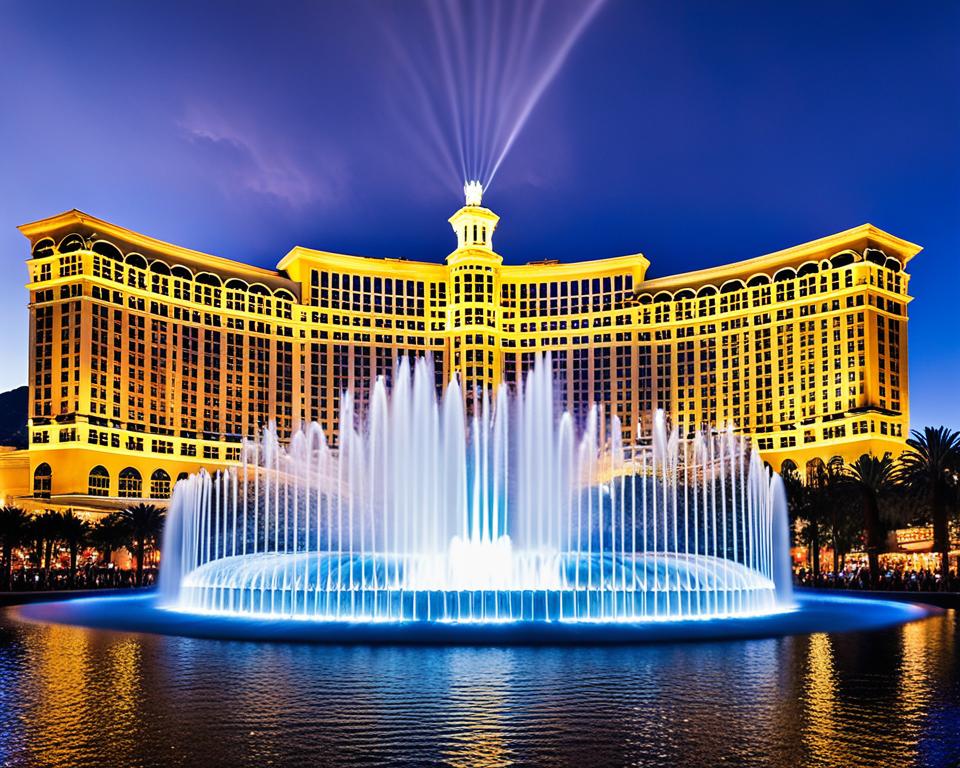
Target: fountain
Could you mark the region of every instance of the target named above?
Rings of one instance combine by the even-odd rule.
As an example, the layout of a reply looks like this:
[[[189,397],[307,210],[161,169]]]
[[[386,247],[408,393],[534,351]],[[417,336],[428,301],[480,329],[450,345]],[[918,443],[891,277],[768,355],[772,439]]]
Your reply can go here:
[[[476,396],[470,417],[456,377],[438,400],[430,360],[399,361],[390,393],[382,377],[372,384],[369,413],[358,419],[350,392],[344,393],[338,451],[331,450],[318,423],[299,430],[285,448],[271,427],[245,448],[243,466],[212,475],[203,472],[177,484],[162,549],[165,559],[160,588],[162,604],[176,611],[344,622],[504,622],[519,621],[628,622],[742,616],[782,611],[792,606],[784,497],[780,477],[769,472],[746,440],[727,430],[682,441],[658,411],[650,441],[625,447],[617,417],[605,421],[594,405],[579,433],[569,412],[561,412],[555,400],[549,357],[542,357],[516,393],[506,386]]]
[[[921,618],[933,610],[916,605],[824,595],[792,595],[786,499],[780,477],[767,468],[749,440],[729,430],[709,431],[685,440],[656,412],[649,436],[627,445],[617,418],[590,407],[579,424],[556,398],[548,357],[542,357],[515,390],[503,384],[494,392],[463,393],[455,376],[439,398],[430,360],[401,358],[389,389],[382,377],[372,383],[367,411],[359,414],[352,392],[344,392],[335,448],[317,423],[299,429],[285,445],[270,426],[244,446],[241,465],[210,475],[204,471],[177,482],[164,535],[159,589],[147,593],[28,605],[17,609],[22,619],[200,637],[327,642],[456,643],[622,643],[763,636],[878,628]]]

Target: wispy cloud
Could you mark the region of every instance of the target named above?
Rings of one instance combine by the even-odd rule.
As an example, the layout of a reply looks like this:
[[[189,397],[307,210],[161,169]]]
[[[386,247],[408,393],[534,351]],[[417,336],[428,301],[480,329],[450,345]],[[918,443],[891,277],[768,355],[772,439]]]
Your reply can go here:
[[[242,192],[265,197],[294,209],[301,209],[316,203],[328,204],[342,196],[345,177],[344,160],[340,153],[327,151],[318,156],[316,148],[289,146],[272,137],[247,119],[230,117],[210,107],[191,107],[177,123],[187,140],[204,150],[219,177],[219,184],[227,195]]]

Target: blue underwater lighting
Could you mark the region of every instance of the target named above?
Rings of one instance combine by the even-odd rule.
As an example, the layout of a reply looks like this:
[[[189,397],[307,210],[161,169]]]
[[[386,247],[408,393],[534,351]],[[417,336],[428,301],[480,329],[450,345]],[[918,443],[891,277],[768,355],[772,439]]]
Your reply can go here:
[[[829,595],[798,595],[793,609],[771,614],[698,619],[665,619],[653,621],[551,621],[537,620],[486,622],[317,621],[239,614],[210,614],[173,611],[162,607],[155,593],[132,596],[83,598],[78,600],[26,605],[17,609],[21,618],[32,621],[78,625],[93,628],[215,639],[258,641],[285,641],[340,644],[351,643],[379,644],[588,645],[759,638],[816,632],[837,632],[874,630],[924,618],[937,609],[905,603]]]
[[[727,430],[682,441],[657,412],[649,440],[625,446],[617,417],[604,423],[596,407],[589,409],[582,432],[575,434],[573,417],[556,406],[549,358],[542,358],[517,393],[502,385],[494,399],[478,397],[470,417],[456,379],[438,400],[430,362],[400,363],[391,394],[381,378],[374,383],[366,419],[357,419],[351,395],[345,395],[337,450],[331,449],[317,423],[298,432],[287,447],[267,428],[258,442],[247,444],[243,466],[211,476],[203,472],[177,484],[165,537],[160,599],[171,611],[349,622],[632,621],[753,615],[782,611],[792,606],[785,502],[779,477],[771,473],[746,441]]]
[[[649,437],[625,445],[617,417],[605,421],[595,406],[587,410],[582,429],[575,432],[573,416],[555,403],[549,356],[539,360],[520,388],[479,395],[470,408],[455,378],[438,399],[430,361],[400,362],[389,394],[382,378],[373,383],[364,419],[358,418],[350,392],[342,397],[341,428],[334,449],[317,423],[298,431],[286,446],[269,427],[258,441],[245,444],[241,466],[213,475],[202,472],[177,483],[166,525],[159,590],[145,596],[97,598],[21,608],[21,615],[29,619],[191,636],[338,642],[603,643],[760,636],[887,626],[928,615],[918,606],[824,597],[796,599],[792,592],[786,502],[781,479],[766,467],[748,441],[728,430],[701,433],[686,441],[656,413]]]

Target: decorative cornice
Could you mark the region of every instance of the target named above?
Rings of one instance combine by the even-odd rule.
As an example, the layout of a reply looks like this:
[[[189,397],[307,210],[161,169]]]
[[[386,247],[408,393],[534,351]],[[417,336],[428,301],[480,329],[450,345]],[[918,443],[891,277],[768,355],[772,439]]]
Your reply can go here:
[[[866,247],[875,247],[896,258],[904,265],[922,250],[920,246],[892,235],[870,224],[865,224],[841,232],[768,254],[724,265],[646,280],[638,289],[647,292],[685,288],[697,288],[710,284],[718,286],[731,279],[747,279],[758,274],[772,274],[785,267],[795,267],[807,262],[825,259],[845,250],[863,251]]]

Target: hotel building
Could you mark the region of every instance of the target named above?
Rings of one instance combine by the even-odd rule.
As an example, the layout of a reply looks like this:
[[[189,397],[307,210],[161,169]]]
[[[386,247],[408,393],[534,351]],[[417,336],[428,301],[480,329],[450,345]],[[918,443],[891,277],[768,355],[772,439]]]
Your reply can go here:
[[[813,461],[901,451],[908,426],[907,330],[908,276],[904,267],[921,248],[868,225],[737,263],[648,280],[648,260],[641,254],[573,263],[545,260],[517,266],[504,264],[493,243],[498,219],[474,193],[449,220],[458,242],[443,263],[357,257],[295,246],[272,271],[173,245],[74,210],[19,227],[29,242],[29,450],[0,456],[0,493],[24,506],[109,509],[139,498],[165,499],[179,476],[203,467],[213,469],[239,460],[241,441],[271,419],[287,434],[305,420],[318,420],[335,442],[340,392],[353,386],[362,411],[371,377],[390,376],[398,355],[432,355],[439,387],[458,374],[466,392],[517,380],[540,352],[551,352],[560,393],[575,406],[597,401],[621,418],[627,440],[649,425],[654,410],[662,407],[685,435],[707,425],[728,425],[753,435],[764,458],[778,470],[788,459],[801,468]]]

